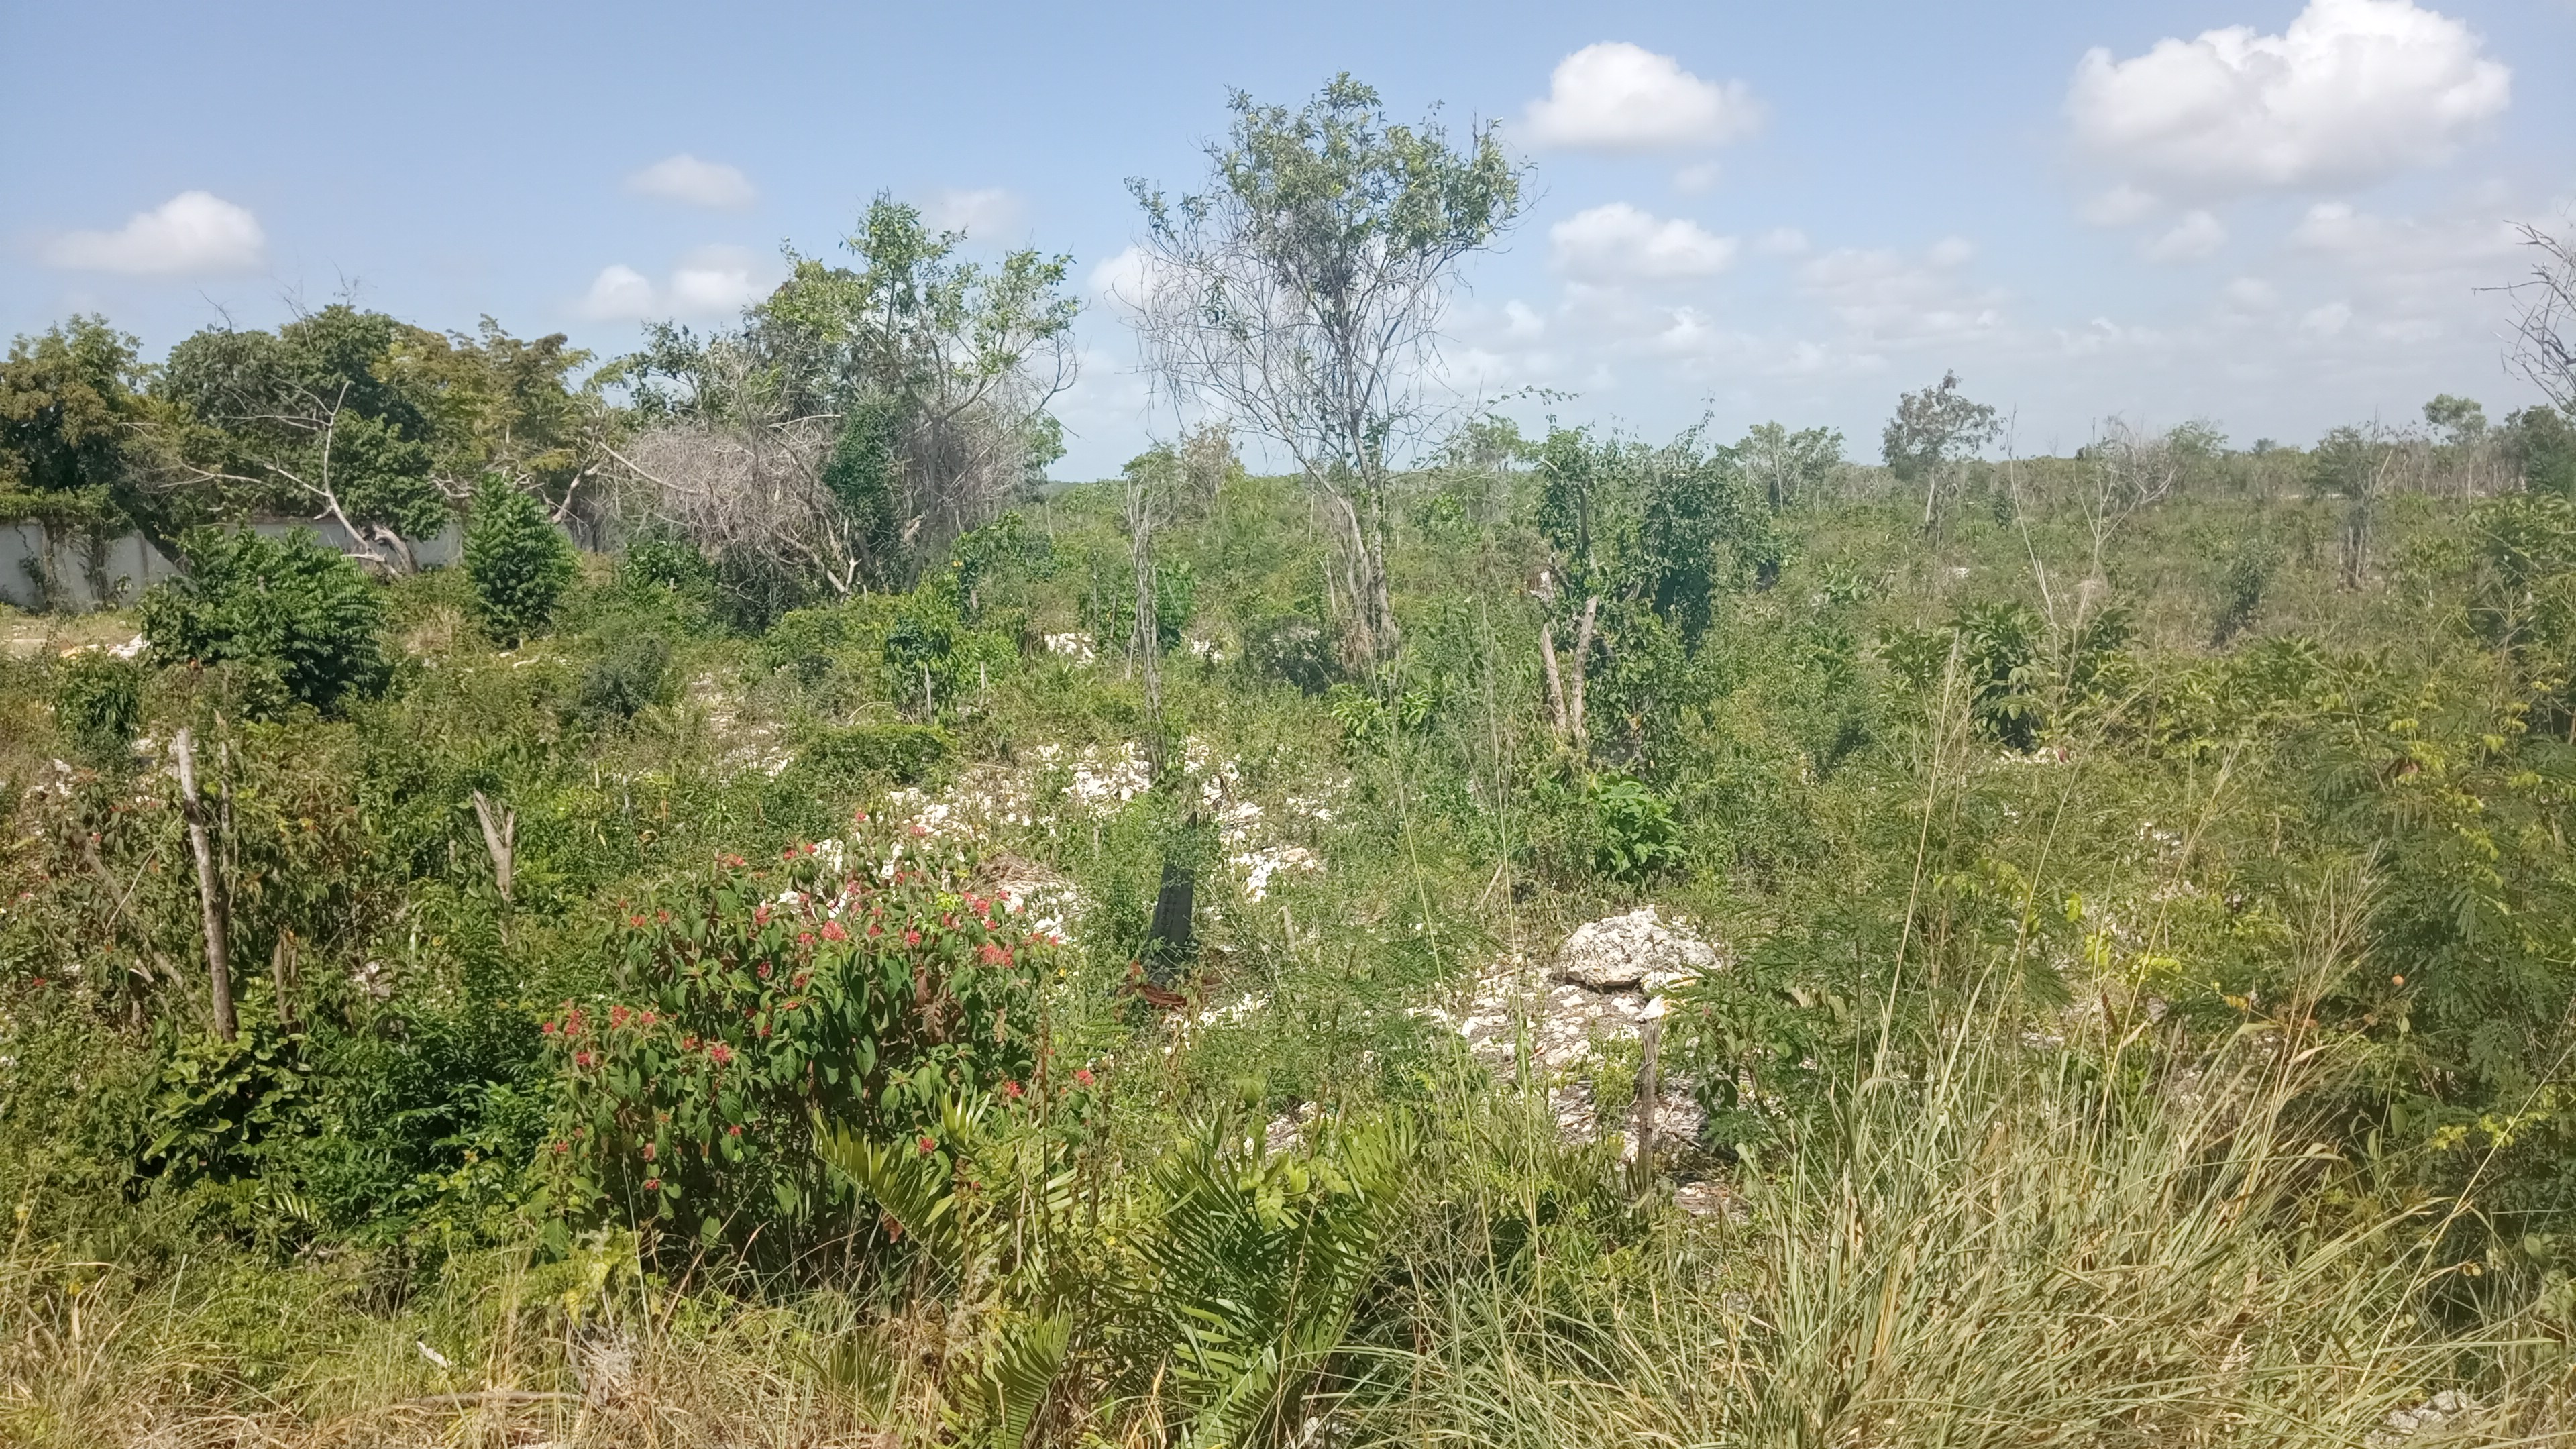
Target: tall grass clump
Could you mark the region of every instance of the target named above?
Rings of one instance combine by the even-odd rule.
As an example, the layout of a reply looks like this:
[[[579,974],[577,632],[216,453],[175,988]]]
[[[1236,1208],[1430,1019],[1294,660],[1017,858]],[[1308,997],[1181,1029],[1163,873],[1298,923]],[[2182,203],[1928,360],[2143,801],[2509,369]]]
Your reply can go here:
[[[1422,1281],[1394,1348],[1372,1365],[1367,1438],[1540,1448],[1587,1444],[1970,1445],[2365,1444],[2396,1414],[2451,1389],[2482,1409],[2460,1419],[2461,1442],[2543,1442],[2569,1427],[2562,1393],[2516,1369],[2512,1340],[2529,1325],[2497,1324],[2475,1342],[2449,1336],[2425,1312],[2453,1266],[2428,1258],[2443,1207],[2396,1215],[2319,1207],[2358,1169],[2303,1130],[2300,1107],[2329,1053],[2250,1033],[2188,1070],[2151,1070],[2133,1047],[2126,1072],[2094,1073],[2065,1051],[2029,1046],[1991,1020],[1924,1071],[1859,1079],[1774,1173],[1741,1176],[1725,1212],[1686,1226],[1667,1221],[1607,1262],[1510,1263],[1489,1229],[1528,1207],[1491,1193],[1465,1229],[1415,1250],[1417,1261],[1484,1262],[1489,1269]]]

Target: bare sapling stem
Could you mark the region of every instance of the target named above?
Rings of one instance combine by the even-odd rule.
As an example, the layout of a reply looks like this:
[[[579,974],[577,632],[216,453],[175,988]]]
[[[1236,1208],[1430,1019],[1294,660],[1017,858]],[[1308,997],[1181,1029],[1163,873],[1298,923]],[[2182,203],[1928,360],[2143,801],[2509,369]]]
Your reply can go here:
[[[175,735],[174,748],[181,803],[195,865],[215,1030],[227,1043],[238,1039],[238,1026],[228,965],[226,912],[213,859],[206,814],[199,797],[195,776],[192,732],[183,726]]]

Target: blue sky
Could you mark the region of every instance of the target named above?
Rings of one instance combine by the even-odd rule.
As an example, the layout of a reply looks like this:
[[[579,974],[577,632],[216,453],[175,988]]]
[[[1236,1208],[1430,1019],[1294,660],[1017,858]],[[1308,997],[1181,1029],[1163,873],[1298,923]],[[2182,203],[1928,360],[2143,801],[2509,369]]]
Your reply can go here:
[[[2480,396],[2495,415],[2533,396],[2500,363],[2504,300],[2476,291],[2518,272],[2505,221],[2576,225],[2576,4],[2565,0],[2258,0],[2105,6],[1832,4],[1127,6],[1123,7],[16,4],[0,18],[0,330],[33,331],[75,310],[104,312],[155,351],[219,317],[261,326],[344,293],[430,326],[468,328],[485,312],[522,335],[561,330],[604,354],[631,346],[645,312],[707,323],[775,274],[778,244],[825,250],[879,188],[969,223],[978,241],[1070,252],[1086,290],[1114,275],[1136,228],[1124,178],[1192,181],[1232,86],[1291,102],[1348,68],[1409,114],[1437,100],[1455,123],[1498,118],[1534,168],[1535,206],[1501,253],[1479,260],[1447,326],[1450,381],[1468,398],[1552,387],[1557,415],[1667,434],[1710,410],[1722,434],[1766,418],[1841,426],[1866,457],[1897,394],[1957,369],[1971,394],[2013,411],[2025,449],[2072,448],[2107,414],[2160,424],[2205,415],[2237,438],[2305,439],[2340,421],[2407,418],[2436,391]],[[1083,378],[1059,408],[1075,437],[1062,476],[1105,474],[1156,432],[1114,304],[1085,316]]]

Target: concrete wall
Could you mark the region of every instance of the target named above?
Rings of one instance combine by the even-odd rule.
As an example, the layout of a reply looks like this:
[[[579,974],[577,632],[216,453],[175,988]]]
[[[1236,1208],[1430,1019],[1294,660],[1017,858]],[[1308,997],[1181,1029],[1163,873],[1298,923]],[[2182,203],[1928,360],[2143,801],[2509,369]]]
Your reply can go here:
[[[182,572],[175,561],[158,550],[140,533],[98,538],[81,529],[52,529],[36,520],[0,521],[0,601],[23,610],[76,612],[129,605],[147,588]],[[264,535],[281,537],[302,529],[315,533],[324,543],[354,553],[350,532],[334,522],[287,521],[258,521],[251,526]],[[424,568],[451,565],[461,556],[461,534],[453,524],[433,538],[413,542],[414,555]]]

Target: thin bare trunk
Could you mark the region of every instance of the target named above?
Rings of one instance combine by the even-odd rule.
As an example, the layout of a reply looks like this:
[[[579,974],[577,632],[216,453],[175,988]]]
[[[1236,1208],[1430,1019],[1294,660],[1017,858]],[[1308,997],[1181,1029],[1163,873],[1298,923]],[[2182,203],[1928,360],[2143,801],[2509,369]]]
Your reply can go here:
[[[480,790],[475,789],[471,798],[494,869],[498,892],[505,905],[513,902],[515,810],[505,805],[495,807]]]
[[[195,778],[192,732],[184,726],[175,734],[174,745],[182,808],[196,868],[214,1025],[218,1035],[228,1042],[238,1040],[238,1026],[228,965],[226,912],[220,884],[216,876],[206,812],[200,800]]]

